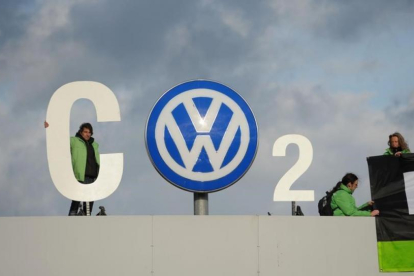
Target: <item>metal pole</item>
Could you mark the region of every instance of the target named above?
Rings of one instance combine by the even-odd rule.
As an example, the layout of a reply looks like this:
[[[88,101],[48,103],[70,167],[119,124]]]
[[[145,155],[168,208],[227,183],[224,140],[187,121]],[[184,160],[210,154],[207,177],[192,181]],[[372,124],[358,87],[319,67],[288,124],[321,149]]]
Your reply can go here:
[[[296,205],[295,201],[292,201],[292,216],[296,216]]]
[[[208,193],[194,193],[194,215],[207,215],[209,214],[208,209]]]

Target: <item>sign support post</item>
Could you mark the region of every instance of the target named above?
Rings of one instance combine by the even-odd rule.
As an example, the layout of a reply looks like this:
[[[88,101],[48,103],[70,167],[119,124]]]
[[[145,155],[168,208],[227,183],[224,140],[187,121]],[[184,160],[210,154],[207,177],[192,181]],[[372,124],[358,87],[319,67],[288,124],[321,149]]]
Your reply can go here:
[[[208,193],[194,193],[194,215],[209,215],[208,204]]]
[[[162,95],[154,106],[148,118],[146,128],[145,137],[147,152],[153,165],[162,177],[172,184],[186,191],[194,193],[194,215],[208,215],[208,193],[220,191],[236,183],[249,169],[256,155],[258,146],[258,132],[256,120],[250,108],[243,98],[233,90],[219,83],[206,80],[194,80],[177,85]]]

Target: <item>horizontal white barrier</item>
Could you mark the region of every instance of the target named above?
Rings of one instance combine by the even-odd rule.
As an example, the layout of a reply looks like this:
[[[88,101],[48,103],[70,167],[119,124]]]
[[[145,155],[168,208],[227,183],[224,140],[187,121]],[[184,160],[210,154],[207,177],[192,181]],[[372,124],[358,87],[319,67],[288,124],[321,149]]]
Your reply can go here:
[[[106,217],[0,217],[0,275],[121,275],[212,276],[228,275],[232,276],[255,275],[265,276],[284,275],[345,275],[384,275],[379,272],[377,256],[375,222],[374,218],[247,216],[110,216]],[[388,273],[385,275],[397,275],[397,273]],[[414,275],[414,273],[406,273],[403,275]]]

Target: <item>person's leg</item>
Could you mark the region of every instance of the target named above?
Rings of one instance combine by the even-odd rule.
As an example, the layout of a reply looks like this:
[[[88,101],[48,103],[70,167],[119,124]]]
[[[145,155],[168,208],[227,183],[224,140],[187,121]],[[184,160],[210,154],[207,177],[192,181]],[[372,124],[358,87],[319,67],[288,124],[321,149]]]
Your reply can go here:
[[[76,216],[77,214],[80,202],[78,201],[72,201],[70,208],[69,214],[67,215],[72,216]]]
[[[80,203],[79,201],[72,201],[70,208],[69,215],[70,216],[77,216],[78,214],[79,207]],[[84,182],[80,181],[78,182],[84,184]]]
[[[97,178],[90,178],[92,177],[85,176],[85,178],[83,184],[89,184],[93,183],[96,179]],[[92,215],[92,211],[94,202],[92,200],[91,202],[89,202],[90,212]],[[86,205],[84,202],[84,210],[86,210]]]
[[[93,202],[89,202],[89,207],[91,215],[92,215],[92,211],[94,202],[92,201]],[[86,209],[87,211],[86,206],[86,202],[83,202],[83,208],[85,211],[85,215],[86,213]]]

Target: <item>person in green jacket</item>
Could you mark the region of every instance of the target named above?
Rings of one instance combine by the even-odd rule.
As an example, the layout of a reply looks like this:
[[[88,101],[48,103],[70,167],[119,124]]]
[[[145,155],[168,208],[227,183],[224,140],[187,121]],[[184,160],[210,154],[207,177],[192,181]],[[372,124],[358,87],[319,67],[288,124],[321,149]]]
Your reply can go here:
[[[99,150],[99,146],[92,137],[93,133],[93,126],[89,123],[83,123],[79,128],[79,129],[75,136],[70,138],[70,144],[72,164],[73,171],[76,179],[81,183],[86,184],[90,184],[94,182],[98,176],[99,170],[100,159]],[[72,201],[69,212],[69,216],[77,215],[78,210],[80,202],[76,201]],[[90,213],[92,212],[93,204],[95,202],[90,202],[89,205],[90,209]],[[84,210],[86,210],[86,205],[84,202]]]
[[[399,157],[401,154],[410,153],[410,150],[407,143],[404,138],[400,133],[396,132],[390,135],[389,134],[389,138],[388,142],[389,148],[385,151],[384,155],[390,155]]]
[[[358,207],[356,206],[354,197],[352,195],[355,190],[358,186],[358,178],[355,174],[351,173],[347,173],[342,179],[333,189],[333,194],[331,202],[331,207],[334,212],[334,216],[374,216],[379,215],[379,210],[375,210],[371,211],[369,210],[374,203],[372,200]]]
[[[74,137],[70,137],[70,148],[71,152],[72,166],[75,178],[82,184],[90,184],[94,182],[98,176],[100,163],[99,146],[92,137],[93,133],[93,126],[89,123],[83,123]],[[79,201],[72,201],[69,212],[69,216],[75,216],[77,215],[80,203]],[[92,212],[93,204],[95,202],[89,202],[90,212]],[[44,126],[45,128],[49,127],[49,123],[45,121]],[[86,211],[86,205],[84,201],[83,208]]]

